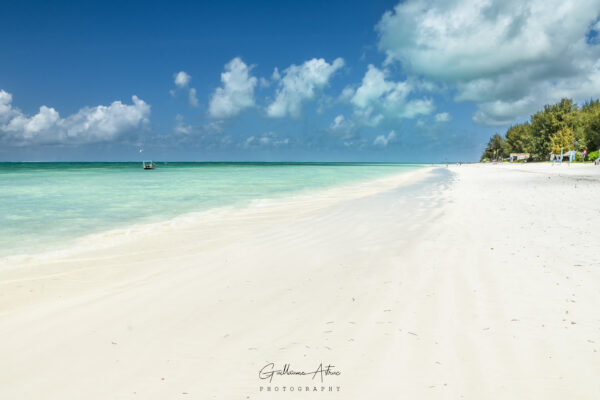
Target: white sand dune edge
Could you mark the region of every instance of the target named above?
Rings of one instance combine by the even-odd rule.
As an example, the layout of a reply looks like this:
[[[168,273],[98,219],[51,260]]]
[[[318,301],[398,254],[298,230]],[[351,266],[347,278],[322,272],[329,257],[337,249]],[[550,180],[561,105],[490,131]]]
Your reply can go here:
[[[46,259],[32,259],[15,268],[0,268],[0,399],[163,399],[184,398],[205,399],[306,398],[349,399],[510,399],[600,399],[600,230],[597,223],[600,210],[600,169],[589,166],[530,165],[469,165],[451,168],[453,175],[447,179],[446,171],[424,170],[427,180],[420,187],[391,180],[342,190],[290,204],[270,204],[239,215],[147,233],[119,245]],[[275,376],[270,384],[258,377],[259,370],[272,361],[279,368],[289,362],[293,370],[314,370],[320,363],[333,365],[342,375],[325,377],[323,384],[304,376]]]

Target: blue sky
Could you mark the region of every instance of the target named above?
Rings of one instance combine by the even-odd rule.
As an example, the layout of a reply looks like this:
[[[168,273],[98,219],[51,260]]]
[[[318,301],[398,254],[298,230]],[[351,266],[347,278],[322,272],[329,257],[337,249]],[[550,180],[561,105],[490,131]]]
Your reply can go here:
[[[203,160],[412,161],[477,160],[490,135],[524,119],[541,106],[567,96],[579,101],[599,96],[600,70],[597,34],[600,0],[562,1],[394,1],[375,0],[366,2],[333,1],[275,2],[271,1],[179,2],[4,2],[0,23],[0,55],[0,160],[136,160],[142,157],[163,160]]]

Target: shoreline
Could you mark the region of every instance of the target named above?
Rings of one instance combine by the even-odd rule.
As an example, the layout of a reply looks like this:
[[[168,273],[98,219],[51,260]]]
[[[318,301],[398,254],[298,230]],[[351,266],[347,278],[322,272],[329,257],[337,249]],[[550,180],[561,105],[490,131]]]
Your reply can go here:
[[[356,200],[413,184],[417,185],[432,174],[435,168],[425,167],[420,169],[361,182],[319,189],[274,199],[255,200],[251,206],[237,208],[230,206],[198,212],[189,213],[160,222],[133,226],[125,230],[121,229],[83,237],[77,244],[53,251],[35,254],[8,257],[0,260],[0,286],[11,301],[4,304],[0,300],[0,316],[15,306],[28,306],[64,294],[78,293],[132,279],[136,279],[155,273],[164,273],[165,267],[152,261],[152,253],[159,252],[162,259],[178,260],[190,249],[197,253],[221,247],[228,242],[258,234],[260,230],[272,223],[284,224],[320,210],[324,210],[338,203]],[[22,280],[36,282],[33,291],[42,291],[44,295],[40,298],[29,296],[27,290],[20,288],[19,284]],[[70,279],[75,282],[80,281],[83,285],[61,285],[60,279]],[[124,264],[128,268],[118,268]]]
[[[268,204],[280,205],[309,198],[315,196],[334,196],[337,191],[350,191],[367,186],[388,182],[402,176],[428,171],[435,167],[422,166],[418,169],[406,172],[387,174],[379,178],[353,182],[344,182],[332,186],[303,189],[297,192],[289,194],[281,194],[276,197],[255,199],[243,204],[234,204],[187,212],[173,216],[166,216],[155,221],[145,222],[133,222],[121,227],[89,233],[82,236],[66,239],[67,243],[65,246],[52,246],[57,248],[50,250],[35,250],[31,253],[16,253],[0,257],[0,269],[9,267],[13,264],[66,256],[70,254],[92,250],[96,247],[110,247],[120,241],[140,240],[143,235],[155,229],[168,229],[180,225],[192,225],[196,223],[201,223],[203,218],[211,220],[227,217],[228,214],[242,212]],[[97,241],[105,241],[98,245]]]

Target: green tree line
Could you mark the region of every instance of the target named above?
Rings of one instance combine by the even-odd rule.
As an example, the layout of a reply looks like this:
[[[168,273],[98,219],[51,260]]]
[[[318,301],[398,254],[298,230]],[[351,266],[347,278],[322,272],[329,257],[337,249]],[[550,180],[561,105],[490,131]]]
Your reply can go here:
[[[587,149],[588,155],[585,160],[597,159],[600,146],[600,100],[590,100],[580,107],[570,99],[566,98],[555,104],[544,106],[543,110],[533,114],[527,122],[511,126],[503,136],[496,134],[490,138],[487,146],[482,155],[481,161],[496,160],[508,157],[510,153],[530,153],[532,160],[548,160],[551,153],[560,154],[562,148],[565,152],[575,150],[580,153]],[[578,155],[578,160],[582,156]]]

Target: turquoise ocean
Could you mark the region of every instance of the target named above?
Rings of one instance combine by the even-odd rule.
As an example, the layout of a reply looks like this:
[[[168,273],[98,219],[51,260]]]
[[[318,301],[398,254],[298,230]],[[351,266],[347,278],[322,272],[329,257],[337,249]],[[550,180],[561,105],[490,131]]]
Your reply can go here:
[[[315,163],[157,163],[155,170],[143,170],[140,163],[0,163],[0,257],[38,253],[68,246],[69,242],[86,235],[126,227],[134,224],[160,222],[183,214],[227,206],[246,207],[260,199],[273,199],[340,185],[369,180],[389,175],[412,171],[421,167],[413,164]]]

